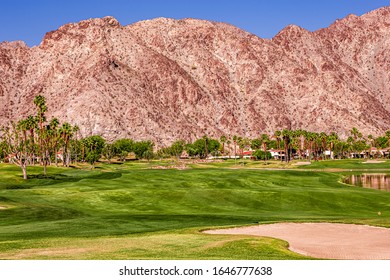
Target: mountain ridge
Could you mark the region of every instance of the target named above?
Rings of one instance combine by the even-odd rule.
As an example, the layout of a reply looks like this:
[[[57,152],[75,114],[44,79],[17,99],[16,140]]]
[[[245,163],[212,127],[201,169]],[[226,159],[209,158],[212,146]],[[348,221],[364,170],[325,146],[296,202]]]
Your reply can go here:
[[[22,42],[0,42],[0,102],[5,107],[0,112],[0,125],[12,119],[23,117],[32,112],[31,102],[35,95],[42,94],[48,99],[49,114],[78,125],[82,135],[100,134],[109,139],[129,137],[139,140],[151,139],[160,147],[179,139],[190,140],[206,135],[218,137],[223,134],[252,137],[286,128],[330,132],[335,131],[345,137],[353,126],[367,134],[379,135],[390,128],[390,65],[389,61],[390,7],[384,7],[360,16],[350,16],[336,21],[328,27],[312,32],[293,25],[287,26],[271,39],[263,39],[229,24],[193,19],[178,20],[161,18],[143,21],[123,26],[113,17],[84,20],[78,23],[70,23],[46,34],[40,45],[30,48]]]

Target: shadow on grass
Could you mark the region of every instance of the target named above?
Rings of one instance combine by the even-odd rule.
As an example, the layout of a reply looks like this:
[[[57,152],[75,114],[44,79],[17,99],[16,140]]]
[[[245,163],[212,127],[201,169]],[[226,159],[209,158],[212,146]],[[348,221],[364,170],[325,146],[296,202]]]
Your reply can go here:
[[[39,174],[34,174],[28,175],[28,180],[24,181],[20,184],[16,184],[13,182],[1,182],[4,189],[12,190],[21,189],[30,189],[39,186],[39,187],[53,185],[61,183],[69,183],[78,182],[83,179],[100,180],[110,180],[120,178],[123,174],[116,172],[103,172],[97,175],[85,176],[70,176],[63,174],[51,174],[47,175]],[[18,178],[22,178],[22,176],[17,176]]]

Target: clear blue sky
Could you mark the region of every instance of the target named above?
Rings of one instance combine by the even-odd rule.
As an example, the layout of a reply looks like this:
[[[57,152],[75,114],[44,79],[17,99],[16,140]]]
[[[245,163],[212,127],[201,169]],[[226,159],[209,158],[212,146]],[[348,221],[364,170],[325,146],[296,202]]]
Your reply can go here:
[[[39,1],[14,0],[0,0],[0,41],[24,40],[30,46],[39,44],[46,32],[56,29],[62,25],[71,22],[76,22],[85,19],[110,15],[116,17],[123,26],[142,20],[160,17],[166,17],[178,19],[185,18],[195,18],[226,22],[264,38],[271,38],[288,24],[295,24],[312,31],[328,26],[337,19],[342,18],[351,13],[360,15],[383,6],[390,6],[390,0],[297,0],[242,0],[238,1],[218,0],[131,0],[46,0]]]

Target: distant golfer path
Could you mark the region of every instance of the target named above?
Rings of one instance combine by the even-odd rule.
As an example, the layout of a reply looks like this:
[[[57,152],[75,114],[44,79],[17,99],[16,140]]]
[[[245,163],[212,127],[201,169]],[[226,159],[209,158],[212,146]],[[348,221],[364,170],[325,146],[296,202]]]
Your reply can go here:
[[[228,234],[258,236],[266,236],[286,240],[289,244],[290,250],[301,254],[317,258],[332,259],[367,260],[376,260],[385,259],[390,260],[390,229],[363,225],[323,223],[276,223],[278,224],[263,225],[237,228],[214,230],[210,230],[203,232],[210,234]]]

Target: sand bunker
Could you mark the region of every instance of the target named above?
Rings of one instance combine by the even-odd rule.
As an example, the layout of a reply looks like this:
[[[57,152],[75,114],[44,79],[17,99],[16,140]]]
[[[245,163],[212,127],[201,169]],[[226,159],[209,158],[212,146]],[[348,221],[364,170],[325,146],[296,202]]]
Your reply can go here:
[[[212,234],[229,234],[240,235],[263,236],[271,237],[286,240],[289,244],[290,250],[301,254],[318,258],[333,259],[366,260],[371,260],[390,259],[390,228],[375,227],[363,225],[337,224],[329,223],[279,223],[277,224],[263,225],[246,227],[205,231],[205,233]]]

